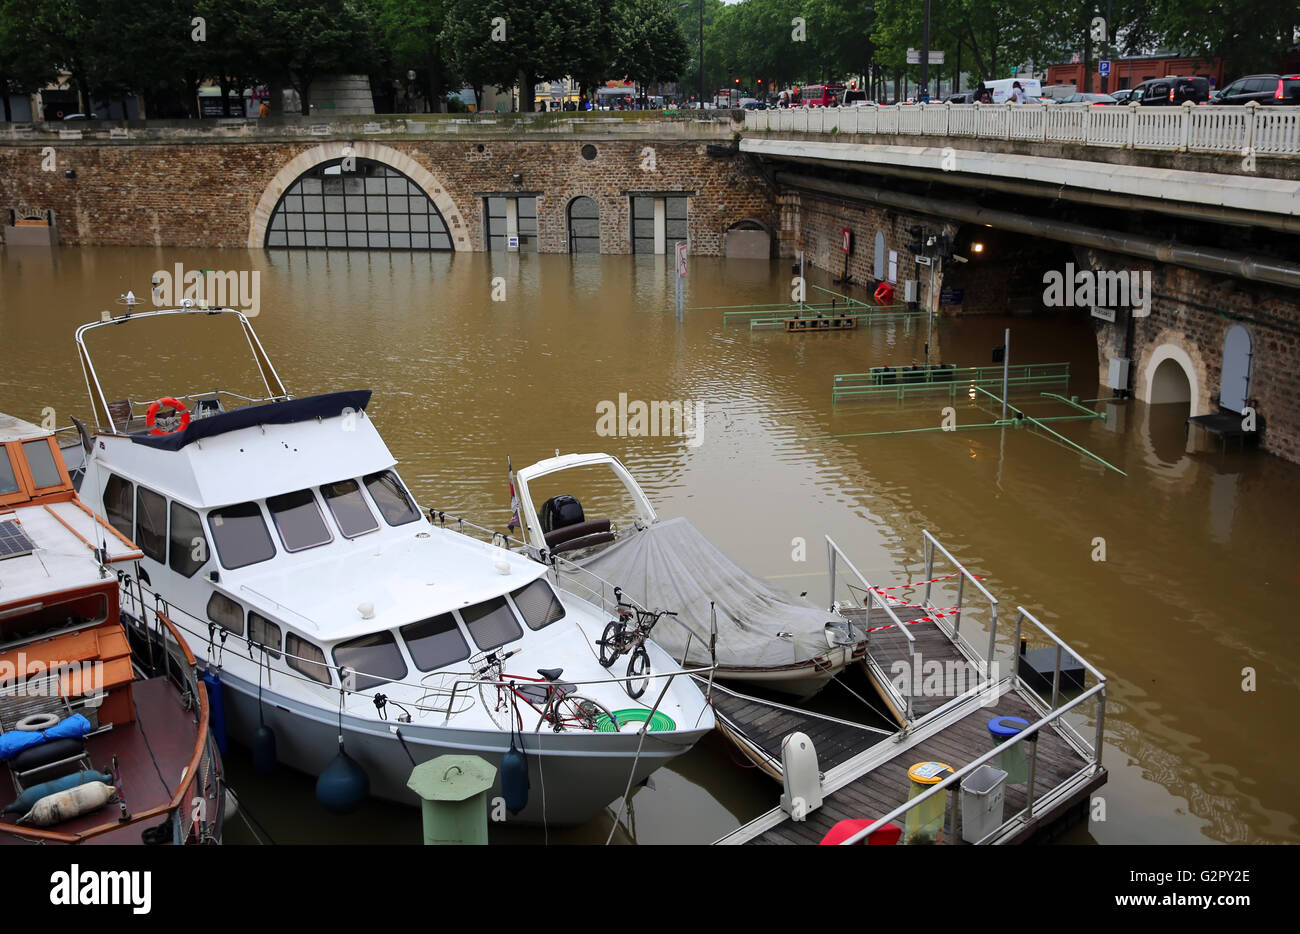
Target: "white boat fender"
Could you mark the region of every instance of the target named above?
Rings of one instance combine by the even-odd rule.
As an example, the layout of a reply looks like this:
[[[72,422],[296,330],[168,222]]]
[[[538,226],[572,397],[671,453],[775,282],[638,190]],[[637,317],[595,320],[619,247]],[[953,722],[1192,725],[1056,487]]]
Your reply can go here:
[[[793,732],[784,739],[782,745],[782,766],[784,790],[780,800],[780,806],[795,821],[804,821],[809,813],[822,805],[822,783],[816,751],[811,739],[804,732]]]
[[[39,827],[50,826],[99,809],[112,801],[116,793],[115,787],[103,782],[89,782],[42,798],[17,822]]]
[[[14,729],[25,732],[39,732],[50,728],[59,723],[61,718],[55,713],[36,713],[24,717],[16,723]]]

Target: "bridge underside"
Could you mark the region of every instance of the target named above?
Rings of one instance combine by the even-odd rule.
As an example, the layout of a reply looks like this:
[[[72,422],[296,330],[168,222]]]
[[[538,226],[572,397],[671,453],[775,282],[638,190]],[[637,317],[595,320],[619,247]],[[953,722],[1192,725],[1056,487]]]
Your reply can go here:
[[[943,149],[750,137],[740,144],[776,189],[782,223],[777,233],[784,255],[803,250],[809,263],[840,275],[845,268],[842,230],[853,230],[855,247],[846,264],[853,281],[871,291],[893,263],[897,280],[917,279],[919,302],[945,314],[1076,314],[1090,317],[1097,339],[1099,386],[1105,395],[1113,358],[1129,361],[1124,393],[1152,403],[1180,402],[1192,416],[1219,413],[1222,401],[1253,410],[1267,427],[1260,439],[1266,450],[1300,462],[1300,340],[1300,183],[1288,179],[1228,178],[1203,173],[1032,158],[1017,154],[961,152],[943,168]],[[920,266],[910,248],[915,228],[952,237],[956,259]],[[1234,325],[1248,331],[1247,392],[1237,399],[1238,366],[1226,363],[1232,386],[1224,387],[1225,343]],[[1137,291],[1114,308],[1111,294],[1085,291],[1083,284],[1132,284]],[[1075,288],[1048,288],[1068,276]],[[1066,161],[1078,167],[1075,174],[1062,175]]]

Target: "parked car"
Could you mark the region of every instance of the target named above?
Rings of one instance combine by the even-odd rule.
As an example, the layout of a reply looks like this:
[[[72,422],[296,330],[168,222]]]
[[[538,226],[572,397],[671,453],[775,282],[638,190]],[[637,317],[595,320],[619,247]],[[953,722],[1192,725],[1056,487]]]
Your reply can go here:
[[[1260,74],[1239,78],[1214,93],[1209,100],[1212,105],[1243,105],[1251,101],[1255,101],[1261,104],[1271,103],[1277,90],[1281,76],[1276,74]]]
[[[1133,93],[1133,88],[1127,88],[1125,89],[1118,89],[1109,93],[1117,103],[1124,104],[1128,103]]]
[[[1280,76],[1272,99],[1266,103],[1277,105],[1300,106],[1300,73]]]
[[[1118,103],[1115,97],[1109,94],[1085,92],[1080,92],[1058,99],[1058,103],[1070,104],[1084,103],[1096,105],[1112,105]]]
[[[1197,76],[1168,76],[1144,81],[1135,87],[1126,103],[1137,103],[1144,106],[1159,105],[1180,105],[1188,101],[1195,103],[1206,103],[1209,99],[1209,79]]]

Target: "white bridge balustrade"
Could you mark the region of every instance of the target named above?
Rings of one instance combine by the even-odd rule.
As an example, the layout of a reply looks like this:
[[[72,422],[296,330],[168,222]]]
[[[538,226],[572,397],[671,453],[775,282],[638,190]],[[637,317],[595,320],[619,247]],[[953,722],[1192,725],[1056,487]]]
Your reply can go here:
[[[751,131],[961,137],[1065,143],[1133,149],[1300,156],[1300,107],[1183,105],[1179,107],[1099,106],[1084,104],[1015,105],[959,104],[944,103],[836,108],[800,108],[747,111],[746,130]]]

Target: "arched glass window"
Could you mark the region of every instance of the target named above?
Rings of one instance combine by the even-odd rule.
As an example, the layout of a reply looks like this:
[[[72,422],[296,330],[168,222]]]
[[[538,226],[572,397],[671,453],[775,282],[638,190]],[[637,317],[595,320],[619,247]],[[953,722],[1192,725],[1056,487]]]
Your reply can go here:
[[[600,253],[599,218],[599,209],[595,200],[589,197],[582,196],[574,199],[570,202],[568,210],[569,238],[569,253]]]
[[[266,248],[433,250],[452,250],[452,244],[445,221],[428,195],[410,179],[390,166],[369,159],[351,158],[351,171],[343,171],[343,158],[323,163],[305,172],[285,191],[274,211],[266,232]]]

